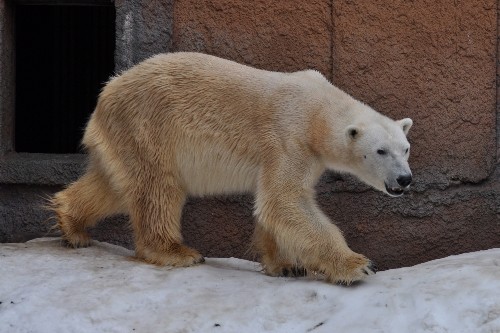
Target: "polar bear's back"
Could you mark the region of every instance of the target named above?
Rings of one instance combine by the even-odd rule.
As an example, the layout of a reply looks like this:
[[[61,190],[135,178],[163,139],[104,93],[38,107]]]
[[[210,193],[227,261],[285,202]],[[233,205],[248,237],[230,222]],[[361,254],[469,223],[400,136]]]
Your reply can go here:
[[[83,141],[91,155],[110,177],[121,183],[126,183],[128,179],[140,176],[145,163],[178,174],[174,177],[182,179],[191,194],[223,193],[249,191],[254,189],[259,165],[262,161],[263,153],[273,141],[275,110],[271,102],[274,91],[288,75],[260,70],[215,57],[193,53],[174,53],[155,56],[111,79],[100,95],[96,109],[87,126]]]

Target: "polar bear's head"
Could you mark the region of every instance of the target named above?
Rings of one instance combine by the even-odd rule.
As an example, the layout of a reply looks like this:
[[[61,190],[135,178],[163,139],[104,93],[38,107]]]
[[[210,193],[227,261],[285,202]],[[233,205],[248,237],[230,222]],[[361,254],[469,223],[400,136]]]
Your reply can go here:
[[[364,122],[348,125],[345,131],[347,146],[350,162],[350,166],[349,171],[366,183],[381,191],[393,196],[398,196],[402,195],[412,182],[412,174],[408,162],[410,151],[410,145],[406,136],[413,123],[411,119],[407,118],[397,121],[381,116],[370,122],[362,121]]]

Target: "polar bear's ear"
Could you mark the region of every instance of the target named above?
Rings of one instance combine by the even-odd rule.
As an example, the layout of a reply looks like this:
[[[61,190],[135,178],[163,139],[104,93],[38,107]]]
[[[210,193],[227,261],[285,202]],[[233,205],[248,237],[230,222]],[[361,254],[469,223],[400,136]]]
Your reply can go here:
[[[350,125],[346,128],[345,132],[346,136],[350,139],[352,140],[357,139],[360,135],[360,128],[355,125]]]
[[[411,127],[413,123],[412,119],[408,118],[404,118],[404,119],[398,121],[398,122],[400,125],[406,136],[408,134],[409,130]]]

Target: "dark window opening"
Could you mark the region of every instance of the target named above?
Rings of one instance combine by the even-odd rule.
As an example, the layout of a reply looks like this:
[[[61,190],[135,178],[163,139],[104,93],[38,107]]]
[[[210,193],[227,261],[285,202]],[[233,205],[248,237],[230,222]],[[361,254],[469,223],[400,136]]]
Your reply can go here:
[[[85,125],[96,104],[98,95],[104,84],[114,72],[115,27],[115,7],[111,4],[104,6],[24,5],[15,6],[16,56],[16,100],[15,123],[15,148],[17,152],[44,153],[76,153],[80,151],[80,143]]]

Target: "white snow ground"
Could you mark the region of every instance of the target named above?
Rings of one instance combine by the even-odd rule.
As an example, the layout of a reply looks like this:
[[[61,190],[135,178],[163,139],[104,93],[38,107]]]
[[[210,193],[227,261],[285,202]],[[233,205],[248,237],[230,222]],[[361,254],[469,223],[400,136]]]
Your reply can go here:
[[[500,248],[454,256],[411,267],[380,272],[358,285],[350,287],[332,285],[311,279],[275,278],[263,275],[257,263],[236,259],[208,259],[204,265],[188,268],[170,269],[151,266],[127,259],[131,252],[120,247],[96,242],[89,248],[75,250],[61,247],[59,240],[45,238],[21,244],[0,244],[0,332],[173,332],[251,332],[326,332],[330,333],[369,332],[448,332],[487,333],[500,332]]]

